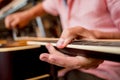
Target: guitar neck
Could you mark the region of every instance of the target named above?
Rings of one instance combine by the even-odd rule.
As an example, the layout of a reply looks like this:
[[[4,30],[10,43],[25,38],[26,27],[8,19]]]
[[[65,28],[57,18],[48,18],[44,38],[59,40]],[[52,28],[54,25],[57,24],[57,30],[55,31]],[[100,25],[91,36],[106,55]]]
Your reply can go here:
[[[82,56],[91,57],[101,59],[116,61],[120,61],[119,58],[120,60],[120,41],[118,40],[78,40],[76,41],[75,41],[70,44],[68,44],[68,46],[63,49],[61,49],[55,48],[58,50],[68,55],[75,56],[79,55]],[[48,43],[50,43],[54,46],[56,47],[56,44],[57,40],[44,40],[46,41],[42,40],[38,40],[40,41],[27,41],[27,44],[30,45],[39,45],[44,46]]]

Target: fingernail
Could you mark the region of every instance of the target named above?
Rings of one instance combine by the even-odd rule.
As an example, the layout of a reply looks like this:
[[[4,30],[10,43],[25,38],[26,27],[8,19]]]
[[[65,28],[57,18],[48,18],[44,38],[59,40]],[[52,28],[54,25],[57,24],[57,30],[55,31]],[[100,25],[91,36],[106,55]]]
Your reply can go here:
[[[57,43],[56,45],[59,47],[63,45],[64,41],[64,39],[62,38],[60,38]]]

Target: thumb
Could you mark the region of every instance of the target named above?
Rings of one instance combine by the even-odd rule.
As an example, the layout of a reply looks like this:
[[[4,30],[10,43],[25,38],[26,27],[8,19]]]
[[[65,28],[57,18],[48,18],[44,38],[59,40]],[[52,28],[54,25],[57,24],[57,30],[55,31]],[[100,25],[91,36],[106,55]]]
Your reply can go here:
[[[60,38],[57,43],[57,47],[59,48],[63,48],[67,46],[68,44],[72,42],[73,39],[71,38],[63,39],[65,38]]]

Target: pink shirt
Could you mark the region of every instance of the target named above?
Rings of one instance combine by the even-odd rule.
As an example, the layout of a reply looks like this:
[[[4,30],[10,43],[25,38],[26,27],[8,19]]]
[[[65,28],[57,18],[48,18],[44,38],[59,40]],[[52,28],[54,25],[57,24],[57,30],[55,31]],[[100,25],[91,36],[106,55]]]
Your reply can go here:
[[[43,6],[45,10],[49,13],[53,15],[60,15],[60,17],[63,29],[71,27],[80,26],[90,30],[98,30],[106,32],[113,32],[120,31],[120,0],[68,0],[67,4],[66,6],[65,0],[46,0],[43,2]],[[104,63],[100,65],[97,69],[83,70],[84,71],[98,76],[107,80],[119,80],[120,78],[120,63],[108,61],[104,61]]]

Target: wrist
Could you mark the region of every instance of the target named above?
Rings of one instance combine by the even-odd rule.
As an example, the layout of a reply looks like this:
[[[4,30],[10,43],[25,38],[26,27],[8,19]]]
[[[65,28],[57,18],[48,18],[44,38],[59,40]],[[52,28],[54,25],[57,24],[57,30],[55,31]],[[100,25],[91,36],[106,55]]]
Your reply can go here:
[[[93,31],[94,34],[97,39],[120,39],[120,32],[105,32],[97,31]]]
[[[27,19],[31,20],[35,18],[36,16],[35,17],[34,12],[31,11],[33,10],[29,10],[25,11],[25,12]]]
[[[93,33],[94,38],[99,39],[101,38],[101,32],[93,30],[91,30],[92,35]]]

